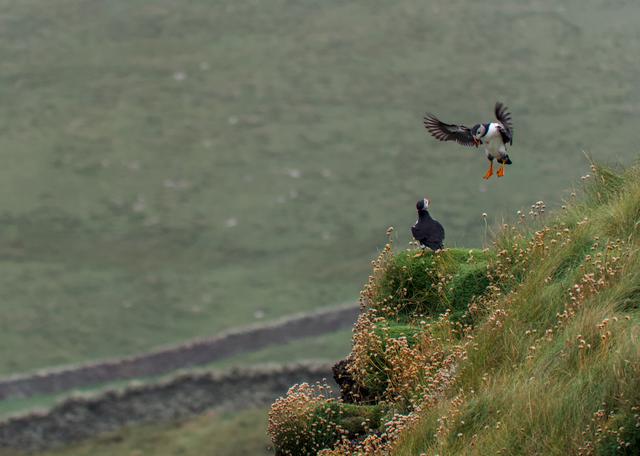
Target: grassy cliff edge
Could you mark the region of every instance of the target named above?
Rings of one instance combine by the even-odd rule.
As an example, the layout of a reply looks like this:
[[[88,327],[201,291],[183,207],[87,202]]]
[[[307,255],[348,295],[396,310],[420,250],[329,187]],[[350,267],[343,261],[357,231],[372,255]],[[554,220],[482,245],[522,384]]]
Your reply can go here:
[[[454,249],[421,255],[411,250],[395,251],[390,243],[374,263],[372,274],[361,295],[363,311],[355,327],[348,371],[364,395],[349,405],[322,393],[322,386],[297,386],[274,404],[270,416],[270,433],[278,454],[366,455],[508,454],[545,455],[638,454],[640,447],[640,307],[640,236],[640,165],[619,172],[593,164],[579,197],[574,191],[560,212],[549,215],[543,202],[537,202],[527,211],[519,211],[515,225],[503,225],[492,247],[483,251]],[[356,417],[361,408],[362,425],[356,429],[345,425],[343,417]]]

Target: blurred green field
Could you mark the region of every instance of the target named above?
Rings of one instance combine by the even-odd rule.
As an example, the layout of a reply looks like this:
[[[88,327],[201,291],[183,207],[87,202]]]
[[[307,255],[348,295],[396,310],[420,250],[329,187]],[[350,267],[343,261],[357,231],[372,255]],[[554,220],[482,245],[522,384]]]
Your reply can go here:
[[[352,331],[348,329],[338,331],[320,336],[311,337],[269,347],[253,352],[235,356],[204,366],[160,376],[141,378],[131,381],[118,381],[91,387],[83,388],[56,394],[41,395],[24,398],[11,398],[0,401],[0,420],[15,415],[22,415],[28,412],[46,410],[69,397],[78,394],[84,394],[95,395],[108,390],[121,390],[133,384],[148,383],[154,383],[168,380],[185,372],[194,372],[215,370],[224,371],[234,367],[250,367],[262,364],[275,363],[294,363],[306,361],[312,361],[332,363],[343,358],[350,352]]]
[[[270,441],[266,433],[268,411],[264,409],[252,409],[239,412],[214,412],[192,419],[169,424],[137,426],[118,432],[104,435],[92,441],[86,442],[62,449],[38,454],[50,456],[110,456],[114,455],[133,456],[254,456],[274,454],[270,449]],[[0,450],[1,456],[17,456],[22,454]]]
[[[271,445],[266,433],[268,407],[263,409],[250,409],[233,412],[229,411],[211,412],[203,416],[172,423],[133,426],[111,434],[100,436],[92,440],[54,451],[37,454],[78,456],[85,455],[137,455],[228,456],[255,456],[273,453],[267,450]],[[330,362],[343,358],[351,349],[351,328],[322,336],[312,337],[232,357],[195,370],[226,369],[232,366],[247,367],[266,362],[291,363],[311,359]],[[45,410],[66,398],[70,393],[38,396],[25,399],[11,399],[0,401],[0,419],[34,410]],[[120,381],[94,388],[88,388],[71,393],[96,394],[108,389],[123,389],[132,382]],[[171,376],[139,379],[138,382],[154,382],[166,380]],[[0,456],[16,456],[22,453],[0,450]]]
[[[637,154],[636,131],[640,113],[640,35],[637,30],[640,5],[633,1],[577,0],[556,1],[382,0],[325,1],[255,0],[152,0],[98,2],[83,0],[0,0],[0,227],[0,374],[28,371],[40,367],[132,353],[251,322],[355,299],[369,271],[368,261],[383,244],[386,226],[393,225],[402,244],[408,240],[416,200],[426,194],[432,199],[433,215],[447,227],[447,245],[479,246],[483,239],[482,211],[495,221],[539,199],[558,205],[569,182],[588,171],[583,150],[602,161],[627,162]],[[472,123],[486,119],[498,98],[513,110],[515,129],[513,163],[502,180],[482,181],[486,163],[481,152],[435,141],[422,130],[421,117],[429,109],[446,120]]]

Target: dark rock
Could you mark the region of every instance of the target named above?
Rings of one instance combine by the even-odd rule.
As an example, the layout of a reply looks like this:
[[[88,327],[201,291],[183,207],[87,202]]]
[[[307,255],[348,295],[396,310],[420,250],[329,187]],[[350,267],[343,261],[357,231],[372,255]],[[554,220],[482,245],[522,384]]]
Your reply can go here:
[[[351,360],[348,356],[348,358],[341,360],[332,367],[333,376],[340,389],[341,398],[343,402],[355,404],[373,404],[377,403],[377,397],[366,388],[357,383],[348,369]]]

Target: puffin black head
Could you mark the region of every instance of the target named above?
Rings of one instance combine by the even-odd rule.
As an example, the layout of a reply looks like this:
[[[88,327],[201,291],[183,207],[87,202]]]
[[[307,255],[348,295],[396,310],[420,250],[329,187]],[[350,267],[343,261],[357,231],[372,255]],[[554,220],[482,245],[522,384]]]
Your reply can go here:
[[[425,210],[429,207],[430,200],[426,198],[422,198],[424,199],[420,200],[416,203],[416,207],[419,212]]]
[[[471,132],[475,146],[477,147],[481,143],[481,139],[486,133],[486,129],[484,124],[476,124],[471,128]]]

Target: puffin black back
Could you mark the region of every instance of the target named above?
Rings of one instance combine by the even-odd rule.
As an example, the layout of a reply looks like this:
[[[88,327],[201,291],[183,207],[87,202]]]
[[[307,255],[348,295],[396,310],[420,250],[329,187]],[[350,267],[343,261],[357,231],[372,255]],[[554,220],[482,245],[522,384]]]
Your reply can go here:
[[[420,243],[421,247],[428,248],[435,251],[444,248],[443,242],[445,237],[445,232],[443,227],[437,220],[433,219],[428,210],[430,202],[426,197],[416,203],[416,207],[418,214],[418,219],[415,224],[410,228],[414,239]]]

